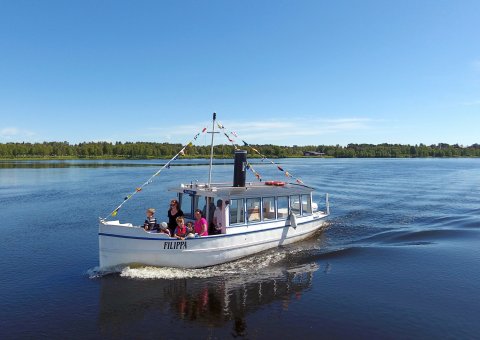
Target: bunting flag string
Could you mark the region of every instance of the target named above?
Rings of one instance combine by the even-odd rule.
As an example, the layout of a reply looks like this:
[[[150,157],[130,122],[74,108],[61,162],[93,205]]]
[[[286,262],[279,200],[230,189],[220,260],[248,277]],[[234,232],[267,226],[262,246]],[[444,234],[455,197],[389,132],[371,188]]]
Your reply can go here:
[[[261,176],[253,167],[250,162],[247,161],[247,169],[250,169],[254,175],[260,182],[262,181],[262,177]]]
[[[234,148],[234,150],[239,150],[239,149],[237,145],[234,140],[230,138],[226,132],[224,131],[225,129],[223,125],[219,122],[217,120],[217,124],[218,128],[222,130],[225,137],[227,138]]]
[[[272,165],[276,166],[279,171],[283,172],[286,177],[294,179],[298,184],[304,184],[304,183],[300,178],[296,177],[290,173],[291,172],[286,171],[272,160],[268,158],[260,152],[255,148],[242,139],[240,140],[243,142],[244,146],[249,148],[263,159],[261,159],[262,163],[265,160],[269,161]],[[233,143],[231,139],[227,133],[225,131],[225,127],[221,124],[217,122],[218,127],[223,130],[226,137]],[[238,134],[235,132],[229,132],[229,134],[237,138],[238,138]],[[239,150],[238,149],[234,143],[235,150]],[[258,179],[256,172],[254,172],[255,175]]]
[[[193,141],[196,141],[199,135],[208,129],[204,128],[201,133],[197,133],[189,142],[184,145],[180,151],[165,164],[156,172],[145,182],[140,186],[135,188],[135,191],[128,195],[124,197],[123,202],[118,206],[106,217],[102,220],[107,220],[110,216],[115,217],[121,207],[137,193],[142,191],[145,186],[152,183],[154,178],[161,173],[164,168],[169,169],[172,162],[176,160],[181,156],[185,155],[185,149],[188,147],[193,145]]]

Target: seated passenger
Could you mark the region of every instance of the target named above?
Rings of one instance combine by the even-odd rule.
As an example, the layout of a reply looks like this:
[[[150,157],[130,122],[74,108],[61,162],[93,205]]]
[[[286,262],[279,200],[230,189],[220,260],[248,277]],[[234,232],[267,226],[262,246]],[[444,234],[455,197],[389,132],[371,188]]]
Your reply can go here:
[[[175,230],[174,237],[178,238],[176,239],[184,240],[187,235],[187,229],[185,225],[185,221],[183,217],[177,217],[176,222],[177,222],[177,226]]]
[[[179,203],[176,199],[172,199],[170,203],[170,209],[169,209],[167,214],[169,219],[168,226],[169,229],[171,234],[174,234],[177,225],[176,220],[179,217],[184,215],[183,211],[179,208]]]
[[[146,212],[146,220],[145,220],[143,228],[147,231],[154,232],[158,231],[158,226],[156,218],[154,217],[155,211],[155,209],[153,208],[148,208]]]
[[[194,225],[195,233],[199,235],[200,236],[208,236],[208,228],[206,219],[202,217],[202,210],[198,209],[197,208],[194,215],[196,220]]]
[[[187,238],[193,238],[195,237],[195,233],[194,229],[193,224],[192,222],[187,222]]]
[[[162,222],[159,227],[159,231],[157,232],[162,233],[168,235],[170,238],[171,236],[170,232],[168,228],[168,224],[166,222]]]

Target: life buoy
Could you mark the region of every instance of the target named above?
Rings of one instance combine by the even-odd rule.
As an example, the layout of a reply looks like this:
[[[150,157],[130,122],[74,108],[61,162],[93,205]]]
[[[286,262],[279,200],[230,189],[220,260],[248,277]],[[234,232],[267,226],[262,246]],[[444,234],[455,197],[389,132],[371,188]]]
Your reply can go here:
[[[265,185],[267,185],[271,186],[275,184],[275,181],[267,181],[266,180]]]
[[[273,185],[278,186],[284,186],[286,183],[285,182],[277,181],[273,183],[275,184]]]

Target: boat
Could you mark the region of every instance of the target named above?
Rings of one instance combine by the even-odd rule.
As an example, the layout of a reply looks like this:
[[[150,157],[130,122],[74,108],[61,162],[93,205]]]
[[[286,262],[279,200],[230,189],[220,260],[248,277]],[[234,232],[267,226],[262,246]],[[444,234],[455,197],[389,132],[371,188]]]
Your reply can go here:
[[[99,239],[99,264],[101,269],[123,265],[136,265],[183,268],[198,268],[211,266],[232,261],[272,248],[286,245],[311,237],[325,226],[325,222],[330,212],[327,193],[325,197],[325,211],[320,211],[317,204],[311,200],[314,188],[306,185],[298,178],[296,182],[270,181],[246,182],[246,170],[251,169],[259,180],[260,178],[247,159],[247,150],[235,148],[232,183],[215,183],[211,181],[211,175],[216,114],[213,114],[211,155],[208,182],[204,183],[183,183],[168,190],[177,194],[178,201],[187,221],[193,221],[195,209],[204,209],[208,218],[217,201],[221,203],[221,212],[224,223],[221,234],[181,239],[174,238],[162,233],[147,232],[143,227],[106,218],[100,218],[98,235]],[[125,201],[129,200],[133,195],[141,191],[143,187],[138,187],[132,194],[125,197]],[[184,148],[163,167],[169,167],[170,163],[183,153]],[[124,202],[109,215],[115,217]],[[278,167],[289,178],[293,178],[291,174]],[[162,167],[153,177],[158,176]],[[151,183],[151,178],[144,185]]]

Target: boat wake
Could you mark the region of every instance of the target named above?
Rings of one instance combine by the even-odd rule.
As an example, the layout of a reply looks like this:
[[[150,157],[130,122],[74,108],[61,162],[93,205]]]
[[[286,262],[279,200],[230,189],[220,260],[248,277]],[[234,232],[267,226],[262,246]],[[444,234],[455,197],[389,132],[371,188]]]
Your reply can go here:
[[[103,269],[96,267],[87,271],[88,277],[92,279],[99,278],[109,275],[117,275],[121,277],[133,279],[174,279],[197,278],[208,278],[228,275],[231,276],[236,276],[248,275],[259,272],[268,267],[272,267],[284,261],[286,257],[300,250],[279,248],[274,250],[261,253],[239,260],[210,267],[194,269],[173,268],[167,267],[141,266],[119,266]]]

